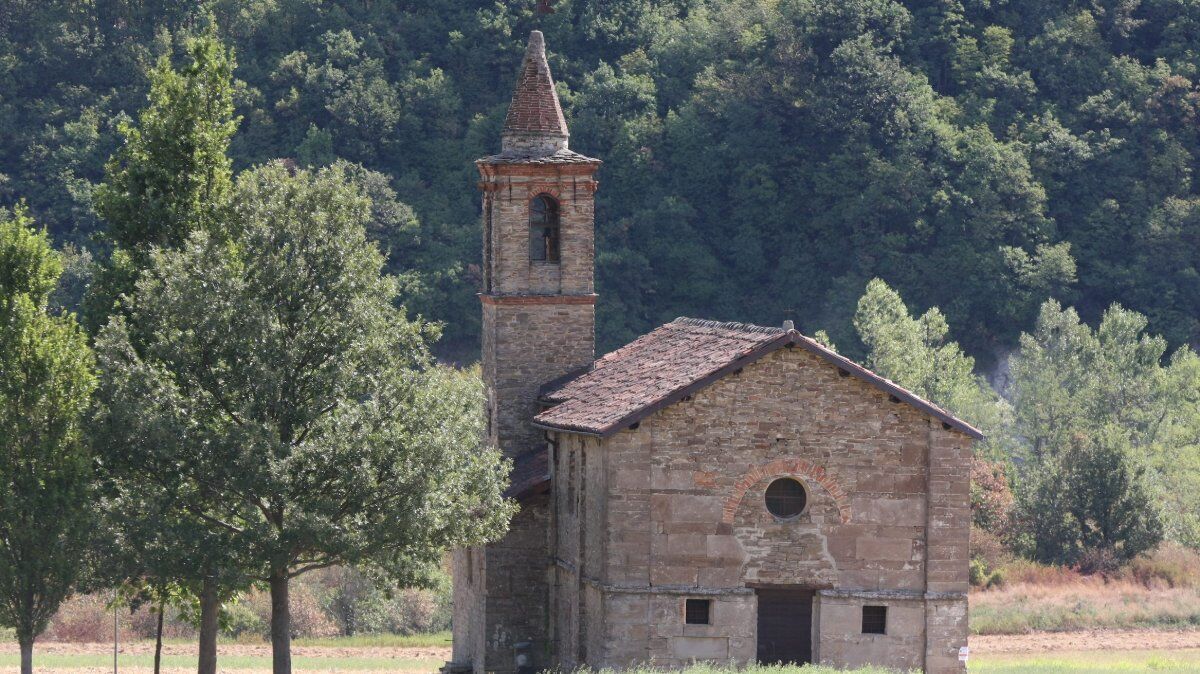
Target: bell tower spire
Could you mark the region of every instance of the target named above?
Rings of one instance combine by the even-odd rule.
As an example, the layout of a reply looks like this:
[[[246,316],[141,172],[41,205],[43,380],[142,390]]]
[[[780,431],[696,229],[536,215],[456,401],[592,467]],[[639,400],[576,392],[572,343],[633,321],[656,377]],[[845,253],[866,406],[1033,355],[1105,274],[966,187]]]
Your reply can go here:
[[[551,152],[567,148],[569,133],[546,58],[544,38],[541,32],[536,30],[531,33],[523,61],[518,81],[506,118],[501,137],[503,151],[521,150]]]
[[[549,68],[542,32],[531,32],[501,137],[501,153],[478,160],[483,196],[483,335],[482,364],[492,415],[493,441],[509,456],[517,457],[542,446],[541,433],[530,424],[538,410],[537,393],[541,385],[592,363],[594,356],[594,210],[595,174],[600,162],[567,149],[569,133]]]

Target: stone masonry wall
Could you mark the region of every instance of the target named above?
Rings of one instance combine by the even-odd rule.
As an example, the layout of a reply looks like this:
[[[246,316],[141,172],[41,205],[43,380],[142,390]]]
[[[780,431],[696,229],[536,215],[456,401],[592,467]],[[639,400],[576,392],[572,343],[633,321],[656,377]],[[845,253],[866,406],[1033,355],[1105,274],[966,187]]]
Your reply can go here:
[[[545,444],[544,433],[531,425],[530,421],[538,410],[537,395],[543,384],[588,365],[594,360],[594,307],[590,297],[577,300],[565,298],[540,298],[528,304],[495,304],[485,295],[483,303],[483,330],[482,371],[489,402],[491,441],[509,456],[517,456]]]
[[[754,586],[795,586],[820,590],[813,616],[821,615],[813,656],[835,665],[872,663],[907,668],[929,663],[929,671],[960,671],[956,658],[959,642],[965,645],[967,503],[969,439],[861,380],[845,375],[807,351],[797,348],[780,350],[604,441],[599,453],[606,469],[607,526],[585,530],[583,547],[603,550],[604,563],[591,580],[604,591],[605,651],[588,657],[589,664],[614,666],[650,660],[666,665],[682,665],[694,658],[752,660],[756,651]],[[764,491],[771,480],[785,475],[797,479],[807,488],[809,508],[796,519],[781,522],[764,509]],[[681,605],[685,596],[714,598],[713,626],[684,626]],[[861,635],[862,605],[888,605],[889,622],[887,635]]]
[[[455,550],[452,555],[453,601],[452,625],[453,629],[452,662],[482,666],[482,656],[484,652],[483,569],[483,555],[481,547]]]
[[[926,634],[924,601],[920,595],[909,597],[845,594],[827,591],[818,594],[819,612],[819,642],[814,650],[815,659],[821,662],[834,663],[839,667],[850,668],[884,664],[899,671],[917,670],[922,668]],[[887,606],[888,634],[861,634],[862,608],[863,604]]]
[[[584,538],[587,533],[604,529],[606,496],[604,467],[599,440],[577,435],[565,435],[558,444],[552,464],[552,502],[554,510],[554,553],[557,576],[554,630],[560,664],[567,669],[586,663],[592,655],[603,650],[605,643],[603,597],[594,581],[602,565],[602,547]]]
[[[526,640],[533,643],[534,664],[540,668],[552,665],[553,651],[549,638],[549,575],[551,571],[548,562],[549,505],[547,496],[541,495],[522,501],[520,511],[511,523],[508,534],[500,541],[486,547],[486,593],[483,599],[485,627],[483,659],[474,658],[475,672],[514,672],[513,645]]]
[[[960,672],[964,667],[958,659],[959,649],[968,646],[967,601],[959,596],[968,589],[970,505],[970,470],[971,448],[962,435],[933,424],[930,430],[930,456],[928,530],[927,590],[926,623],[929,636],[925,657],[927,671]]]

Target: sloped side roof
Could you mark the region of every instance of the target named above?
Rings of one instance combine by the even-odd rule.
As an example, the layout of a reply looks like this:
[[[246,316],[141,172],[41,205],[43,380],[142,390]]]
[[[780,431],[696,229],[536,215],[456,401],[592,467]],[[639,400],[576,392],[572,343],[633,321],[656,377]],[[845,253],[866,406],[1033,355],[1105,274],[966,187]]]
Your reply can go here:
[[[549,482],[550,476],[548,451],[543,447],[528,452],[514,459],[512,471],[509,476],[509,485],[504,492],[504,497],[520,499],[535,494],[544,489]]]
[[[794,330],[679,318],[602,357],[588,370],[564,382],[552,382],[543,392],[542,401],[550,407],[533,418],[538,427],[602,436],[610,435],[780,348],[790,344],[802,347],[844,371],[865,381],[972,437],[982,438],[980,431],[941,408],[840,355]]]
[[[530,37],[515,91],[506,118],[503,129],[503,133],[538,134],[567,137],[568,130],[546,58],[544,39],[541,31],[532,31]]]

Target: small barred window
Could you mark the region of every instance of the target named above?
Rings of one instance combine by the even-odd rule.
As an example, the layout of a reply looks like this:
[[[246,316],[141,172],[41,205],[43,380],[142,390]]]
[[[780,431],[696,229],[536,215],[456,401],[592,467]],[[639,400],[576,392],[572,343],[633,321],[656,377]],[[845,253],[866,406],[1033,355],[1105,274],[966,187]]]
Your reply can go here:
[[[887,610],[887,606],[863,606],[862,611],[862,634],[886,634]]]
[[[711,608],[712,600],[706,599],[685,599],[685,620],[686,624],[706,625],[711,624]]]

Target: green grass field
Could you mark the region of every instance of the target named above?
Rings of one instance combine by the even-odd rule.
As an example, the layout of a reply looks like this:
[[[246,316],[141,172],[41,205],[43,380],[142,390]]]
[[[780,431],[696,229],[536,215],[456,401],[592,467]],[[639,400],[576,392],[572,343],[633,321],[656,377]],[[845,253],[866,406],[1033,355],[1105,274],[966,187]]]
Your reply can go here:
[[[300,638],[293,641],[296,646],[328,647],[333,648],[376,647],[451,647],[452,634],[449,630],[429,634],[407,635],[380,634],[345,637],[319,638]]]

